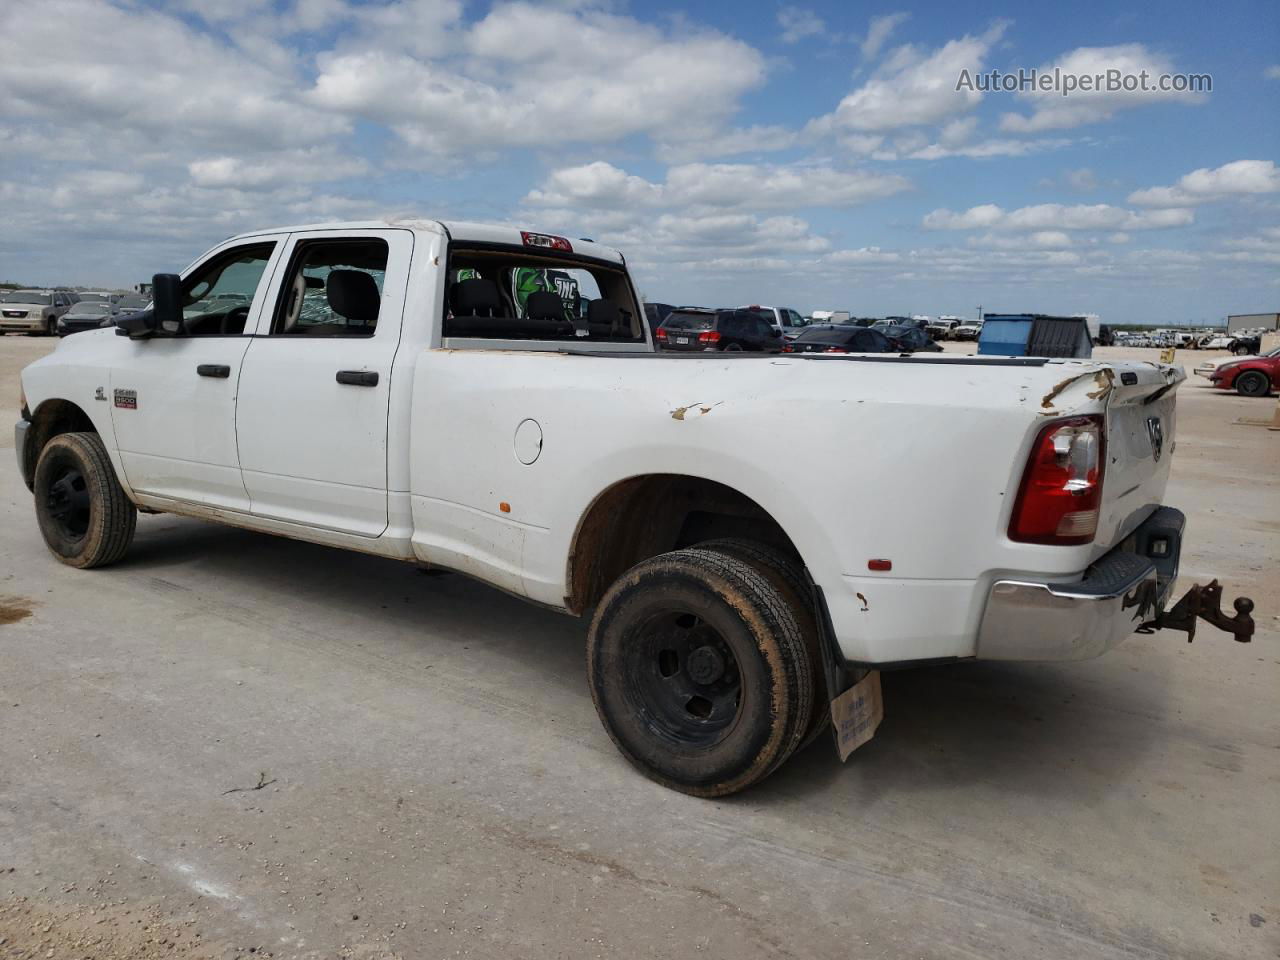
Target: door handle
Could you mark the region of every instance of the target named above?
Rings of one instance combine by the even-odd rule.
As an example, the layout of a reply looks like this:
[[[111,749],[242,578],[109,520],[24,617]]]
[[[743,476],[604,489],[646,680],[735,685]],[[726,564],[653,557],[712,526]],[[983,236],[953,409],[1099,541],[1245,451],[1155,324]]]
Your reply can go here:
[[[230,374],[230,368],[228,365],[212,364],[201,364],[197,366],[197,374],[204,377],[219,378],[229,378]]]
[[[374,387],[379,383],[379,374],[375,371],[363,371],[341,370],[336,373],[336,381],[341,384]]]

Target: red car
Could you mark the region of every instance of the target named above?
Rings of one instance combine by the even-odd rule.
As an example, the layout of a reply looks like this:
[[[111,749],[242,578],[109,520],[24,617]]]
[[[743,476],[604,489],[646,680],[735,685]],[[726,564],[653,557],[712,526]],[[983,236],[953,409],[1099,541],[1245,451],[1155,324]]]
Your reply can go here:
[[[1235,389],[1241,396],[1260,397],[1268,396],[1272,390],[1280,386],[1280,347],[1265,354],[1228,361],[1220,365],[1210,374],[1209,379],[1215,386],[1224,389]]]

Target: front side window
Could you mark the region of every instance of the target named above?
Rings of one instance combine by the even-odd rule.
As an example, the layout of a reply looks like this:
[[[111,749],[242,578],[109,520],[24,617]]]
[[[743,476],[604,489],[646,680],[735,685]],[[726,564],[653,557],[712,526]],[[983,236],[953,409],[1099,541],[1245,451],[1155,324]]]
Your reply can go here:
[[[444,335],[448,337],[521,340],[546,340],[580,342],[644,342],[644,325],[630,281],[622,268],[584,258],[503,246],[475,249],[459,246],[450,250]]]
[[[274,241],[240,247],[219,253],[198,268],[182,283],[180,301],[182,310],[184,334],[193,336],[208,335],[237,335],[242,334],[258,285],[274,250]]]
[[[272,325],[271,335],[323,337],[368,337],[376,332],[389,252],[387,241],[377,238],[353,238],[338,240],[301,241],[295,249]]]

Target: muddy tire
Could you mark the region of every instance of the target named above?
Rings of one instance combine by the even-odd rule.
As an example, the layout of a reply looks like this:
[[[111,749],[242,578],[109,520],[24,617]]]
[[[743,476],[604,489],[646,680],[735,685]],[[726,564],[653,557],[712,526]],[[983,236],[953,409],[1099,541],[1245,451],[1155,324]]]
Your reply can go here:
[[[1268,376],[1260,371],[1247,371],[1236,378],[1235,387],[1240,396],[1255,397],[1266,397],[1270,392],[1271,385]]]
[[[810,586],[800,562],[781,550],[764,542],[743,538],[724,538],[697,544],[698,549],[714,550],[736,558],[751,565],[768,578],[775,588],[784,596],[795,612],[811,667],[810,715],[806,725],[800,730],[797,748],[806,745],[826,727],[830,720],[828,696],[824,666],[826,659]]]
[[[116,562],[126,553],[135,532],[137,512],[122,490],[100,437],[94,433],[64,433],[56,436],[45,445],[38,459],[34,479],[35,506],[39,527],[49,549],[59,561],[78,568],[91,568]]]
[[[587,674],[598,716],[618,749],[637,769],[663,785],[695,796],[716,797],[740,791],[771,773],[791,754],[809,722],[812,671],[800,624],[790,598],[753,565],[722,552],[694,548],[660,555],[630,568],[606,593],[595,612],[588,639]]]

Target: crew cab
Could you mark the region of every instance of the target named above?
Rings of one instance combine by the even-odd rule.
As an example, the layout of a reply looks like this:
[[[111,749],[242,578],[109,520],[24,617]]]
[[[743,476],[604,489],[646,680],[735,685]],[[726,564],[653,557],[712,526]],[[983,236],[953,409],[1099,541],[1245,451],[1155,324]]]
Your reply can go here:
[[[16,449],[40,530],[55,559],[85,569],[125,559],[139,512],[178,514],[465,574],[544,606],[590,619],[587,677],[602,723],[627,760],[656,781],[698,796],[732,794],[768,775],[827,723],[830,703],[868,668],[967,659],[1061,660],[1095,657],[1139,627],[1166,626],[1167,602],[1177,571],[1184,517],[1162,503],[1173,449],[1179,368],[1156,364],[930,355],[657,353],[623,255],[599,244],[498,226],[419,220],[287,227],[239,236],[214,247],[180,274],[156,274],[151,309],[68,339],[24,370]],[[888,474],[911,511],[833,511],[826,497],[796,497],[819,476],[847,502],[871,501]],[[936,496],[938,476],[965,493],[963,508]],[[1247,609],[1240,613],[1224,627],[1246,635]]]

